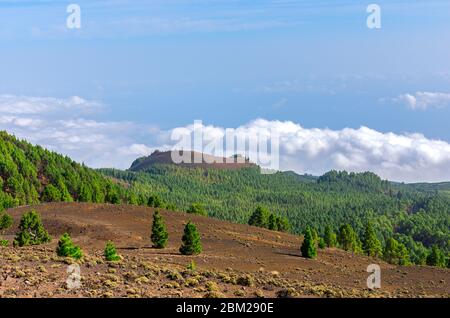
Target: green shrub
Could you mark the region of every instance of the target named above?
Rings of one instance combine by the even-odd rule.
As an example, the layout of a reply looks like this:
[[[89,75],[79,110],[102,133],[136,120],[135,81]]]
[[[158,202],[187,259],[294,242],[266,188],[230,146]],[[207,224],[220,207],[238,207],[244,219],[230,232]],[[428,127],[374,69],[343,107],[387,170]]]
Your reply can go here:
[[[426,261],[427,265],[434,266],[442,267],[446,267],[446,258],[444,253],[439,249],[437,245],[433,245],[429,254]]]
[[[328,224],[325,229],[324,238],[325,242],[327,247],[335,247],[337,244],[337,235],[333,232],[331,227]]]
[[[163,203],[161,199],[158,195],[151,195],[148,200],[147,203],[148,206],[150,207],[159,208],[163,206]]]
[[[205,216],[209,215],[208,214],[204,206],[200,203],[193,203],[189,208],[187,211],[187,213],[200,215]]]
[[[43,193],[42,196],[42,201],[49,202],[57,202],[61,201],[61,197],[62,197],[61,193],[54,185],[50,184],[48,184],[45,188]]]
[[[176,204],[172,203],[167,203],[166,206],[166,210],[175,211],[177,210],[177,208]]]
[[[254,280],[252,276],[248,275],[244,275],[239,277],[238,277],[236,282],[238,285],[250,287],[254,286]]]
[[[383,253],[384,259],[388,262],[392,264],[401,265],[407,265],[410,263],[409,258],[409,254],[405,246],[406,245],[404,245],[393,238],[390,238],[386,243],[386,245]]]
[[[8,214],[7,213],[3,213],[0,218],[0,233],[4,232],[2,231],[12,226],[13,222],[13,221],[12,217]],[[0,238],[0,246],[4,246],[5,247],[9,245],[9,241],[7,240],[1,240]]]
[[[186,225],[184,230],[184,234],[182,238],[182,245],[179,250],[181,254],[186,255],[193,255],[200,254],[202,251],[201,239],[200,234],[197,229],[195,225],[189,221]]]
[[[153,216],[152,231],[151,236],[151,240],[153,244],[153,247],[158,248],[162,248],[166,247],[168,239],[168,233],[163,219],[158,210],[156,210]]]
[[[192,261],[187,265],[187,269],[193,271],[197,270],[196,269],[196,262],[195,264],[194,260],[190,260]]]
[[[303,242],[301,246],[301,253],[303,257],[312,259],[316,257],[317,256],[317,252],[316,243],[313,237],[313,235],[310,228],[308,227],[307,227],[304,234],[304,238]]]
[[[253,213],[249,219],[248,224],[254,226],[267,228],[268,227],[270,212],[265,208],[261,206],[258,206]]]
[[[320,249],[325,249],[327,245],[326,244],[324,238],[320,237],[319,239],[318,246]]]
[[[381,243],[378,239],[374,228],[371,222],[368,222],[365,232],[364,237],[363,245],[364,253],[369,256],[376,257],[378,257],[382,256],[382,247]]]
[[[344,250],[359,253],[362,249],[361,242],[359,238],[353,228],[350,224],[345,224],[340,227],[338,238],[338,241],[340,245]]]
[[[219,289],[218,284],[213,281],[210,281],[206,282],[205,286],[207,290],[211,292],[216,291],[220,290]]]
[[[287,218],[275,215],[276,214],[271,213],[268,218],[268,223],[267,228],[270,230],[278,231],[283,232],[287,232],[289,231],[291,226],[290,227],[289,221]]]
[[[113,262],[118,261],[121,259],[119,255],[117,254],[115,245],[114,244],[112,241],[108,241],[106,244],[104,252],[105,260]]]
[[[74,245],[68,233],[64,233],[61,237],[58,243],[58,246],[56,251],[58,256],[67,257],[71,257],[75,259],[80,259],[83,255],[82,251],[79,247]]]
[[[19,231],[16,235],[14,242],[14,246],[18,246],[37,245],[47,243],[51,241],[51,237],[45,229],[42,223],[40,215],[36,211],[32,210],[23,215],[19,227]]]
[[[8,214],[7,213],[3,213],[0,218],[0,231],[2,231],[12,226],[13,222],[13,221],[12,217]]]

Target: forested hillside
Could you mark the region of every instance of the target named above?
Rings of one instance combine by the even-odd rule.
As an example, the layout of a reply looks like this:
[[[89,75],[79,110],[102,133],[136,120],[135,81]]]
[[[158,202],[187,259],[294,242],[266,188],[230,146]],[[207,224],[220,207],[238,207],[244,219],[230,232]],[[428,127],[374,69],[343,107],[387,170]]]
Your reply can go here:
[[[294,233],[301,233],[308,226],[316,229],[322,236],[328,224],[336,232],[342,224],[350,223],[361,237],[367,224],[370,220],[382,244],[392,237],[406,246],[414,263],[423,264],[430,247],[436,245],[448,254],[450,239],[450,200],[446,197],[438,194],[415,190],[407,186],[395,186],[372,173],[364,173],[358,174],[332,171],[315,180],[312,178],[304,179],[293,173],[278,173],[271,175],[261,174],[258,168],[246,168],[238,170],[225,170],[193,168],[184,168],[173,165],[155,165],[141,172],[121,171],[110,169],[101,170],[103,174],[129,182],[132,190],[143,195],[157,195],[167,204],[174,205],[180,210],[186,210],[194,202],[202,203],[210,216],[234,222],[246,223],[257,206],[267,207],[271,212],[289,219]]]
[[[69,158],[49,151],[39,146],[34,146],[24,141],[19,140],[5,132],[0,132],[0,211],[5,208],[48,201],[64,201],[105,202],[118,203],[125,194],[125,190],[94,170],[75,162]]]
[[[441,182],[439,183],[420,183],[408,184],[407,187],[415,189],[420,191],[437,192],[438,192],[447,196],[450,197],[450,182]]]
[[[358,174],[332,171],[320,177],[300,176],[291,172],[281,172],[270,175],[261,174],[258,167],[235,169],[212,169],[180,167],[172,164],[155,164],[142,171],[122,171],[111,169],[93,170],[66,157],[20,140],[4,132],[0,132],[0,211],[10,207],[43,202],[74,201],[104,203],[125,203],[137,205],[146,205],[206,215],[231,222],[260,224],[258,217],[253,215],[255,211],[264,211],[268,218],[267,227],[271,229],[270,222],[277,225],[274,229],[290,231],[299,234],[309,227],[316,230],[323,237],[326,228],[336,233],[346,224],[352,226],[360,237],[364,237],[369,220],[383,246],[393,238],[407,248],[411,262],[423,265],[432,251],[437,248],[448,257],[450,249],[450,198],[430,185],[423,188],[419,185],[411,186],[384,181],[371,172]]]

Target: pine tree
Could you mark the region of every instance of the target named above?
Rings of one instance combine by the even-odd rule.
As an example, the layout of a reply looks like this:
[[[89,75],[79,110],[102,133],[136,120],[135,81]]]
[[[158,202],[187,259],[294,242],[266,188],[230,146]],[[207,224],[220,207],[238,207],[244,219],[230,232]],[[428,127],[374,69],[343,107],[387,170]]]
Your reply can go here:
[[[148,199],[147,204],[149,207],[160,208],[161,208],[163,204],[161,198],[157,195],[151,195]]]
[[[91,188],[83,183],[80,188],[79,192],[78,201],[83,202],[92,202],[92,193]]]
[[[19,230],[14,241],[14,245],[16,246],[37,245],[45,243],[50,242],[51,238],[47,231],[45,229],[43,225],[39,214],[36,211],[32,210],[23,215],[19,226]]]
[[[201,237],[195,225],[189,221],[186,225],[184,230],[184,234],[182,238],[182,245],[179,250],[181,254],[186,255],[193,255],[200,254],[202,251],[201,241]]]
[[[13,222],[13,221],[12,217],[8,214],[6,213],[2,213],[0,219],[0,231],[2,231],[12,226]]]
[[[45,188],[42,196],[42,200],[46,202],[57,202],[61,201],[61,195],[60,191],[56,187],[51,184],[48,184]]]
[[[177,208],[176,204],[172,203],[167,203],[166,206],[166,210],[172,211],[176,211],[177,209]]]
[[[61,178],[58,182],[58,189],[60,193],[60,195],[61,201],[66,202],[72,202],[73,200],[73,199],[66,186],[63,180]]]
[[[80,247],[74,245],[68,233],[64,233],[60,238],[57,249],[56,251],[58,256],[67,257],[71,257],[76,259],[80,259],[83,255],[82,251],[81,251]]]
[[[420,265],[426,265],[427,256],[429,255],[429,249],[424,246],[421,242],[414,241],[414,239],[410,236],[403,234],[395,233],[394,237],[398,242],[404,244],[407,249],[409,253],[410,261],[415,264]]]
[[[382,256],[382,247],[381,243],[378,239],[375,231],[373,227],[372,222],[368,222],[366,228],[364,236],[363,248],[366,255],[374,257],[378,257]]]
[[[325,243],[327,247],[335,247],[337,244],[337,237],[335,233],[334,233],[329,225],[327,225],[325,229],[324,238]]]
[[[446,267],[446,258],[444,253],[439,249],[437,245],[433,245],[429,254],[426,261],[427,265],[441,267]]]
[[[248,224],[253,226],[262,227],[268,227],[268,221],[269,213],[267,209],[260,206],[258,206],[253,213],[250,218]]]
[[[106,244],[104,252],[105,259],[108,261],[115,262],[120,260],[122,258],[117,254],[116,249],[116,248],[113,242],[112,241],[108,241]]]
[[[200,203],[193,203],[186,212],[190,214],[195,214],[204,216],[208,216],[208,214],[204,206]]]
[[[308,258],[312,258],[310,259],[316,258],[317,254],[316,242],[313,237],[311,229],[307,227],[304,233],[304,239],[301,248],[301,253],[303,257]]]
[[[107,202],[106,198],[106,194],[102,188],[101,187],[100,183],[96,182],[92,182],[94,183],[91,183],[92,189],[92,202],[96,203],[100,203]]]
[[[268,221],[268,228],[269,230],[278,231],[278,225],[277,218],[274,214],[270,214]]]
[[[121,202],[119,195],[114,187],[112,187],[112,186],[108,188],[107,193],[105,199],[108,202],[112,204],[120,204]]]
[[[289,222],[287,218],[276,215],[272,213],[270,213],[267,219],[267,228],[270,230],[283,232],[287,232],[290,230],[290,226]],[[268,211],[264,212],[262,214],[266,213],[267,216]],[[266,216],[264,215],[263,215],[263,220]]]
[[[395,239],[391,238],[389,238],[386,243],[383,254],[384,255],[384,259],[389,263],[395,263],[397,257],[398,243]]]
[[[317,246],[319,242],[319,236],[317,230],[313,227],[309,229],[311,229],[311,234],[314,241],[316,245]]]
[[[291,227],[291,226],[288,219],[285,217],[277,217],[276,222],[277,220],[277,230],[282,232],[286,232],[290,231]]]
[[[148,199],[145,195],[141,193],[141,194],[138,195],[138,201],[139,203],[137,204],[142,205],[148,205]]]
[[[350,224],[345,224],[340,227],[338,238],[338,241],[340,245],[343,249],[347,251],[358,252],[361,250],[361,243],[355,232]]]
[[[355,244],[354,253],[357,253],[362,254],[363,252],[363,245],[361,240],[357,234],[356,233],[355,231]]]
[[[324,239],[325,238],[319,237],[318,243],[318,247],[321,249],[325,249],[327,246]]]
[[[13,220],[11,216],[9,214],[0,212],[0,234],[2,234],[4,230],[12,226],[13,222]],[[0,246],[7,246],[9,245],[9,241],[7,240],[2,240],[0,237]]]
[[[383,254],[386,261],[392,264],[401,265],[405,265],[409,264],[409,254],[405,246],[406,245],[404,245],[393,238],[389,238],[386,243],[386,245]]]
[[[153,244],[153,247],[158,248],[162,248],[166,247],[168,239],[168,233],[163,219],[158,210],[157,209],[153,215],[152,231],[151,236],[151,240]]]
[[[136,193],[132,192],[131,192],[129,193],[128,194],[127,199],[127,203],[131,205],[139,205],[139,198]]]
[[[404,244],[400,243],[399,242],[398,251],[398,264],[401,265],[408,265],[410,264],[410,260],[409,253],[407,249]]]

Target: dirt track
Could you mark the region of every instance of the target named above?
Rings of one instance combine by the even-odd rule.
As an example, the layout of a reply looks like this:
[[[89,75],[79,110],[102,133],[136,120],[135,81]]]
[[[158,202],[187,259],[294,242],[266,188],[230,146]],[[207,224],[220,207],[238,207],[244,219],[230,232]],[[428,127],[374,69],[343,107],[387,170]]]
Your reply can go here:
[[[165,297],[240,296],[245,297],[287,295],[310,297],[324,296],[341,297],[401,297],[424,296],[450,297],[450,270],[422,266],[393,266],[376,259],[355,255],[336,249],[320,250],[317,260],[310,260],[300,257],[301,239],[296,236],[243,225],[237,225],[209,218],[176,212],[162,211],[169,231],[169,247],[163,250],[152,249],[149,237],[153,209],[138,206],[68,203],[53,203],[33,207],[41,214],[45,226],[54,239],[47,245],[19,249],[9,248],[0,248],[0,296],[89,297],[120,297],[129,296],[150,297],[161,296]],[[74,242],[81,247],[87,256],[81,267],[84,282],[82,290],[75,291],[65,288],[66,269],[68,260],[58,258],[54,252],[58,237],[64,232],[70,233]],[[203,252],[200,256],[189,257],[180,255],[178,251],[184,224],[191,219],[198,227],[202,235]],[[374,292],[367,289],[366,280],[369,274],[365,270],[371,263],[380,264],[382,271],[382,289]],[[101,261],[103,248],[106,240],[113,240],[124,259],[120,264],[109,264]],[[21,215],[32,207],[20,207],[7,211],[14,217],[15,225],[3,236],[12,239]],[[193,259],[197,265],[196,273],[186,271],[186,265]],[[241,282],[244,275],[250,275],[253,282],[248,284]],[[173,277],[172,271],[180,273],[181,277]],[[216,284],[217,288],[204,287]]]

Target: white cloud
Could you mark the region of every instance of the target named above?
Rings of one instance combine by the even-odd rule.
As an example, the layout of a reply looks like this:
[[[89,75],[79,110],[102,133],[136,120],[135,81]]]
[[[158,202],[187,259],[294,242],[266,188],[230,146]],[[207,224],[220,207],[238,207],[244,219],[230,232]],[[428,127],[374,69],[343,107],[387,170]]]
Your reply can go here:
[[[288,121],[270,121],[262,119],[258,119],[235,129],[238,134],[252,135],[256,133],[265,135],[276,132],[280,139],[280,170],[293,170],[299,173],[308,173],[319,175],[332,169],[338,169],[358,172],[372,171],[386,179],[410,182],[421,181],[437,181],[450,180],[450,144],[444,141],[428,139],[421,134],[406,134],[384,133],[365,127],[357,129],[346,128],[341,130],[336,130],[312,128],[304,128],[298,124]],[[220,127],[206,126],[203,129],[205,144],[218,136],[223,137],[225,129]],[[192,131],[193,125],[175,129]],[[254,154],[249,154],[251,159]]]
[[[258,134],[267,135],[275,131],[280,139],[280,169],[285,170],[293,170],[299,173],[310,173],[318,175],[332,169],[344,169],[350,171],[372,171],[387,179],[410,182],[419,181],[450,181],[450,143],[443,141],[430,139],[420,134],[406,134],[384,133],[365,127],[357,129],[346,128],[338,130],[315,128],[305,128],[298,124],[290,121],[272,121],[257,119],[234,129],[239,134]],[[0,99],[0,128],[30,141],[71,157],[78,162],[83,162],[92,167],[107,167],[128,168],[133,160],[138,157],[150,154],[155,149],[168,150],[176,143],[169,138],[173,131],[192,132],[193,124],[168,130],[161,130],[154,126],[124,121],[99,121],[88,117],[94,102],[78,98],[61,99],[26,97],[3,95]],[[225,131],[223,127],[209,125],[203,127],[205,144],[216,138],[223,138]],[[7,107],[14,104],[15,110]],[[80,112],[84,108],[87,112]]]
[[[26,96],[4,95],[0,95],[0,114],[13,114],[22,115],[26,114],[55,113],[57,114],[63,112],[67,113],[70,112],[74,114],[85,113],[89,113],[97,111],[102,107],[100,103],[93,101],[88,101],[78,96],[73,96],[69,98],[65,99],[49,97],[34,97]]]
[[[39,144],[47,148],[69,156],[79,162],[83,162],[92,167],[109,167],[128,168],[133,160],[138,157],[150,154],[152,149],[144,145],[149,133],[155,127],[138,125],[131,122],[100,121],[88,118],[93,113],[103,108],[99,102],[89,101],[77,96],[64,99],[60,99],[49,97],[39,97],[4,95],[0,95],[0,129],[13,133],[18,137],[25,139],[35,144]]]
[[[409,108],[413,110],[425,110],[432,107],[437,108],[441,108],[450,105],[450,93],[434,92],[417,92],[414,94],[402,94],[392,100],[395,102],[400,102],[404,104]]]

